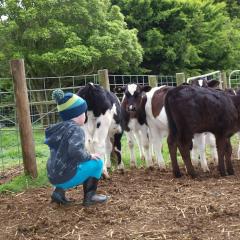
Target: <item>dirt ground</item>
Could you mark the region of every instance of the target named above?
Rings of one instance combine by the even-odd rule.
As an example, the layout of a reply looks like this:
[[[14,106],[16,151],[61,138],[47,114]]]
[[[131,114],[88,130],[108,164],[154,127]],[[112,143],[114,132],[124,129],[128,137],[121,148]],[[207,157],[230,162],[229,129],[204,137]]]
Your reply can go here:
[[[70,206],[60,206],[50,202],[51,188],[30,189],[24,192],[16,194],[0,194],[0,239],[6,240],[11,239],[72,239],[77,240],[94,239],[146,239],[150,240],[157,239],[190,240],[209,239],[240,239],[240,176],[239,172],[234,176],[220,177],[215,170],[209,174],[200,173],[199,177],[193,180],[186,175],[179,179],[174,179],[170,171],[162,172],[155,170],[134,169],[123,174],[116,171],[112,174],[112,180],[101,180],[99,188],[100,193],[112,195],[108,203],[87,208],[81,206],[83,188],[79,187],[68,192],[69,197],[76,199],[76,203]]]

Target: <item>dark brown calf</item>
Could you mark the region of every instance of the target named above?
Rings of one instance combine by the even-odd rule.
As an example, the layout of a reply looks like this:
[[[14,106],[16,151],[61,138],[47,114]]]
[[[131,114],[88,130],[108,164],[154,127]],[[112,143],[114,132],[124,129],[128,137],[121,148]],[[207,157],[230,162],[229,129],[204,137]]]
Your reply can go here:
[[[201,88],[193,86],[179,86],[169,91],[166,96],[165,103],[165,107],[168,119],[169,127],[168,145],[172,162],[173,172],[176,177],[180,177],[181,175],[177,160],[177,147],[178,147],[187,169],[188,174],[195,178],[196,174],[191,162],[190,155],[191,144],[194,133],[211,132],[215,135],[219,161],[219,171],[222,176],[226,175],[224,160],[226,164],[227,172],[229,175],[234,174],[234,172],[231,161],[231,157],[232,149],[230,141],[230,137],[235,133],[240,130],[240,96],[231,96],[225,92],[207,88]]]

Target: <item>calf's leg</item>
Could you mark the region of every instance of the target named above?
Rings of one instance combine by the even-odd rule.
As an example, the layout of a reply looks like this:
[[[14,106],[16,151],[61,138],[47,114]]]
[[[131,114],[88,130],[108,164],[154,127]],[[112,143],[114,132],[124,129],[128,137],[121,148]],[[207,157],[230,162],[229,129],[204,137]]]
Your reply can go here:
[[[146,162],[146,166],[147,168],[152,167],[153,167],[153,163],[150,152],[149,135],[148,129],[147,126],[143,127],[141,128],[140,135],[140,139],[141,139],[140,141],[143,147],[145,160]]]
[[[126,134],[127,139],[129,148],[130,150],[130,167],[137,167],[137,163],[136,158],[134,151],[134,141],[135,139],[132,131],[128,131],[130,132],[125,132]]]
[[[123,133],[116,133],[114,136],[114,151],[117,157],[117,166],[118,164],[117,168],[121,170],[125,169],[124,168],[124,164],[122,159],[121,150],[121,140]]]
[[[225,148],[226,140],[225,138],[220,136],[216,136],[216,141],[218,156],[218,169],[220,173],[221,176],[226,176],[224,161],[225,152]]]
[[[178,143],[179,150],[182,156],[184,162],[187,169],[188,174],[193,178],[195,178],[197,175],[195,171],[191,161],[190,154],[191,138],[189,143],[181,143],[183,142]]]
[[[167,139],[169,151],[171,159],[172,165],[172,167],[173,175],[177,178],[181,177],[182,175],[180,171],[179,166],[177,160],[177,140],[175,136],[172,135],[174,134],[169,133],[169,135]]]
[[[160,133],[158,129],[154,128],[151,128],[151,137],[153,138],[153,142],[152,140],[154,150],[156,157],[157,163],[159,167],[160,170],[162,170],[166,168],[163,156],[162,155],[162,142],[163,138],[168,134],[163,133],[165,132]]]
[[[227,171],[229,175],[233,175],[234,173],[234,172],[231,159],[232,150],[231,141],[230,143],[230,138],[228,138],[226,142],[225,149],[225,158]]]

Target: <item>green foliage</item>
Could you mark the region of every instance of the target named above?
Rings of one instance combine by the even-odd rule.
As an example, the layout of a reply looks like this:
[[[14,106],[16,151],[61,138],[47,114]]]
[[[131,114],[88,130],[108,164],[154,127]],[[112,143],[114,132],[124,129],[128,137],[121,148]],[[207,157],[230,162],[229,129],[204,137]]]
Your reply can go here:
[[[239,67],[239,58],[238,53],[240,49],[239,41],[240,37],[239,28],[236,28],[237,22],[231,21],[227,13],[225,3],[215,3],[211,0],[202,1],[196,0],[183,0],[179,1],[173,0],[164,0],[160,1],[156,0],[124,0],[116,1],[112,0],[113,4],[118,4],[126,18],[127,23],[130,27],[137,28],[139,33],[139,39],[144,49],[144,60],[142,66],[149,69],[154,73],[173,73],[183,71],[191,74],[195,74],[212,70],[223,70],[237,68]]]
[[[21,5],[15,0],[8,0],[1,9],[8,18],[4,21],[0,22],[0,36],[4,36],[4,41],[0,41],[3,46],[0,53],[0,63],[13,58],[22,57],[25,61],[28,76],[41,76],[78,74],[92,73],[101,68],[108,68],[111,72],[120,71],[128,71],[137,67],[142,62],[142,49],[138,42],[136,30],[129,30],[120,11],[119,7],[111,5],[108,0],[74,0],[72,1],[42,0],[21,1]]]
[[[238,0],[216,0],[213,2],[217,3],[222,2],[226,4],[226,9],[229,15],[232,19],[236,18],[240,18],[240,1]]]
[[[160,0],[75,0],[71,1],[65,0],[23,0],[20,5],[18,0],[6,0],[0,4],[0,15],[8,18],[0,21],[0,76],[9,76],[9,60],[13,58],[24,58],[28,76],[45,76],[76,75],[94,73],[99,69],[108,68],[111,73],[140,73],[147,68],[152,74],[172,74],[183,71],[190,74],[195,74],[212,70],[227,70],[239,68],[240,32],[239,28],[240,6],[239,1],[233,0]]]

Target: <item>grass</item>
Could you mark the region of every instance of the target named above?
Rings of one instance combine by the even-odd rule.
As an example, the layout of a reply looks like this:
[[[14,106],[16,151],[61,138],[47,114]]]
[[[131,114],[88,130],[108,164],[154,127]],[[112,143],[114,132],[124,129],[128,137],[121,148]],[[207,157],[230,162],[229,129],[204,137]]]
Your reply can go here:
[[[36,157],[37,161],[38,173],[38,177],[35,179],[33,179],[29,176],[27,176],[23,173],[18,176],[13,178],[10,182],[0,185],[0,192],[17,192],[25,190],[23,189],[33,188],[41,186],[50,185],[46,173],[46,163],[49,155],[49,151],[48,146],[44,144],[44,131],[39,129],[34,129],[33,132],[34,136]],[[2,165],[4,164],[5,171],[7,172],[7,169],[17,165],[22,164],[21,151],[17,147],[17,143],[16,139],[12,139],[12,134],[7,134],[7,132],[4,136],[4,146],[2,146],[2,150],[0,160],[2,157]],[[127,140],[125,136],[123,136],[122,141],[122,158],[125,165],[128,169],[130,160],[130,155],[128,147]],[[137,160],[137,166],[140,167],[142,166],[145,167],[145,163],[141,161],[140,156],[136,143],[134,149]],[[168,151],[165,140],[163,150],[163,156],[165,160],[169,163]]]
[[[44,144],[44,130],[40,129],[33,129],[34,138],[35,144],[35,150],[37,162],[38,172],[38,177],[35,179],[30,178],[32,177],[26,175],[23,173],[18,176],[13,178],[10,182],[0,185],[0,192],[18,192],[28,188],[33,188],[46,185],[50,185],[49,184],[46,173],[46,163],[49,155],[49,151],[48,146]],[[2,164],[3,172],[7,172],[9,168],[22,165],[21,149],[18,145],[19,139],[15,138],[14,139],[13,130],[9,130],[9,133],[6,129],[4,135],[1,130],[2,142],[0,160],[1,160],[0,165]]]
[[[33,129],[35,145],[35,149],[38,169],[38,177],[35,179],[33,179],[29,176],[27,176],[23,173],[18,176],[13,178],[10,182],[0,185],[0,192],[18,192],[28,188],[33,188],[41,186],[50,185],[46,173],[46,163],[49,155],[49,151],[48,146],[44,144],[44,130],[35,128]],[[1,129],[0,132],[1,147],[0,156],[0,165],[4,166],[4,171],[7,172],[7,169],[17,165],[22,165],[21,150],[18,146],[19,136],[10,128],[8,132],[6,129],[4,133]],[[127,141],[125,135],[122,139],[122,158],[124,163],[127,168],[129,167],[130,157]],[[163,143],[163,147],[162,151],[165,161],[166,165],[170,165],[169,155],[166,139]],[[142,166],[145,167],[145,163],[141,161],[139,153],[138,148],[135,143],[135,153],[137,160],[137,166],[140,167]],[[232,142],[235,147],[238,143],[238,140],[236,136],[232,138]],[[182,161],[178,152],[178,158],[181,165]],[[210,157],[209,148],[207,151],[207,157]]]
[[[10,192],[19,192],[29,188],[33,188],[45,186],[49,184],[46,173],[46,163],[44,162],[38,162],[38,177],[35,179],[34,179],[29,176],[26,176],[23,172],[22,174],[18,176],[13,178],[11,181],[4,184],[0,185],[0,193],[2,192],[6,193]]]
[[[36,179],[32,179],[30,176],[27,176],[23,173],[18,176],[13,178],[10,182],[0,185],[0,192],[18,192],[28,188],[32,188],[46,185],[50,185],[46,174],[46,163],[49,155],[49,151],[48,146],[44,144],[44,130],[35,128],[33,130],[35,145],[35,150],[37,162],[38,172],[38,176]],[[18,135],[17,137],[17,130],[8,128],[1,132],[1,138],[2,142],[0,154],[0,160],[3,160],[0,163],[4,168],[3,171],[7,172],[7,169],[16,166],[22,165],[21,149],[18,144],[20,140]],[[125,165],[128,169],[130,160],[130,155],[128,147],[127,140],[125,136],[123,136],[122,141],[122,158]],[[142,166],[145,167],[145,163],[141,161],[140,156],[137,145],[135,143],[135,153],[137,160],[137,166],[140,167]],[[167,159],[167,164],[169,163],[169,159],[167,145],[165,140],[163,146],[163,156],[166,161]]]

